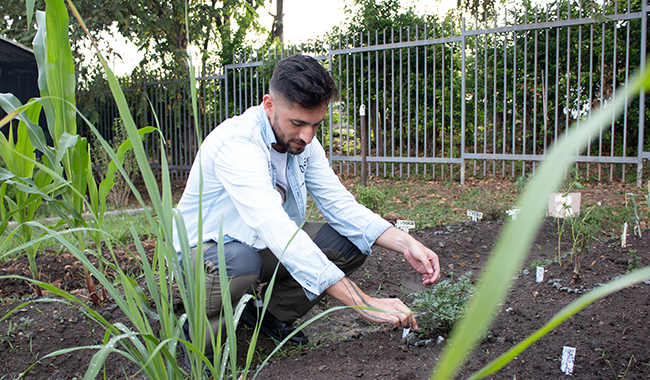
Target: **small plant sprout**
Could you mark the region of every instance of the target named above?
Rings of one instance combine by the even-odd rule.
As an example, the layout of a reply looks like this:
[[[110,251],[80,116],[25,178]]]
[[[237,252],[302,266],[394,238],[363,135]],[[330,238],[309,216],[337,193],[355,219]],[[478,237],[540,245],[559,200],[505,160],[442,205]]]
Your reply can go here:
[[[414,300],[412,306],[413,313],[420,314],[421,321],[420,324],[422,334],[429,334],[435,329],[441,329],[445,331],[451,330],[457,320],[463,315],[467,300],[471,298],[474,293],[474,287],[471,281],[472,272],[468,272],[461,276],[454,282],[453,277],[449,280],[445,280],[422,292],[414,293]]]
[[[627,253],[629,257],[627,264],[627,273],[628,273],[639,268],[639,263],[640,257],[636,255],[637,250],[631,250]]]

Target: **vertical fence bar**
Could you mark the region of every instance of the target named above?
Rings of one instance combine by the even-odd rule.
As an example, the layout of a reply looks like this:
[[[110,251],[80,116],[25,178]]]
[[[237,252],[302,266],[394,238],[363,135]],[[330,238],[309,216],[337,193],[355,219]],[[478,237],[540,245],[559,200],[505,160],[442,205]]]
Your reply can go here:
[[[410,47],[406,49],[407,57],[407,83],[406,87],[407,95],[407,122],[406,126],[407,142],[407,157],[410,158],[411,156],[411,98],[411,49]],[[410,162],[406,164],[407,170],[407,177],[411,178],[410,177],[410,170],[411,166]],[[407,27],[407,41],[411,42],[410,41],[410,26]]]
[[[642,184],[643,155],[644,147],[644,137],[645,93],[645,89],[642,88],[639,95],[639,124],[637,156],[638,157],[637,168],[637,179],[636,183],[639,188]],[[641,40],[640,63],[640,71],[645,72],[646,62],[647,26],[648,28],[647,20],[648,4],[647,0],[642,0]]]
[[[488,34],[485,34],[484,39],[484,47],[483,51],[484,57],[484,68],[483,91],[483,154],[487,154],[487,144],[488,126],[487,122],[488,118],[487,108],[488,102],[488,87],[487,60],[487,56]],[[487,176],[487,160],[483,159],[483,176]],[[487,12],[485,12],[484,17],[487,27]]]
[[[605,23],[602,23],[601,26],[602,31],[601,46],[601,60],[600,75],[601,73],[600,82],[600,98],[599,107],[604,107],[604,88],[605,54]],[[601,121],[601,125],[599,131],[599,157],[602,157],[602,147],[603,143],[602,138],[603,123]],[[598,181],[601,181],[601,174],[602,166],[600,162],[598,164]],[[606,0],[603,0],[603,16],[605,16],[605,6]]]
[[[537,144],[538,132],[537,128],[538,116],[538,101],[537,97],[538,85],[538,44],[539,30],[535,28],[534,35],[534,79],[533,104],[534,102],[533,111],[533,139],[532,154],[535,155],[537,154]],[[538,13],[539,13],[537,5],[534,10],[535,14],[535,23],[538,24]],[[536,161],[533,160],[531,164],[532,170],[532,174],[535,175],[536,165]]]
[[[460,181],[461,185],[465,183],[465,145],[466,123],[466,81],[466,55],[465,51],[466,47],[465,19],[464,16],[461,20],[461,138],[460,157],[461,161],[460,168]],[[453,118],[453,109],[452,107],[451,112]]]
[[[523,61],[524,65],[523,70],[523,105],[522,142],[522,154],[526,156],[527,150],[526,151],[527,139],[526,141],[527,133],[526,135],[527,128],[527,109],[528,111],[527,101],[528,95],[527,97],[528,89],[527,91],[528,77],[528,32],[524,31],[523,33],[524,41],[524,50]],[[526,172],[526,162],[524,159],[521,164],[522,167],[521,176],[524,176]],[[528,7],[525,8],[524,23],[528,25],[528,14],[529,12]]]
[[[474,134],[473,138],[474,146],[473,153],[478,153],[478,97],[478,62],[479,58],[478,45],[478,36],[474,36],[474,53],[475,57],[474,62],[474,92],[473,96],[474,104]],[[476,176],[477,168],[477,161],[475,158],[473,161],[473,176]],[[478,25],[478,13],[475,17],[475,25]]]
[[[450,44],[450,76],[449,74],[450,87],[449,98],[450,96],[449,117],[449,124],[450,128],[449,133],[449,157],[452,158],[454,157],[453,143],[454,143],[453,135],[454,119],[453,121],[454,99],[454,58],[454,44]],[[453,174],[454,164],[449,163],[449,179],[453,181]],[[450,30],[453,37],[454,31],[454,23],[452,22]],[[462,96],[464,97],[464,93]]]
[[[379,73],[379,51],[375,49],[375,107],[374,111],[375,117],[375,124],[374,128],[375,134],[375,157],[379,158],[380,148],[380,144],[382,144],[380,130],[381,121],[380,108],[379,84],[380,80]],[[379,160],[375,161],[375,175],[379,177]],[[375,45],[379,45],[379,33],[377,29],[375,32]]]
[[[629,79],[630,45],[630,29],[631,19],[626,22],[626,49],[625,72],[625,82],[626,88],[629,83]],[[627,128],[628,106],[628,102],[627,91],[623,118],[623,145],[622,156],[625,157],[627,156],[626,148],[627,146]],[[621,181],[625,182],[627,164],[622,164],[622,177]],[[627,7],[627,12],[630,13],[631,11],[631,4],[630,0],[628,0]]]
[[[386,123],[388,122],[388,118],[386,117],[386,113],[388,109],[388,104],[386,104],[386,49],[382,50],[383,56],[383,63],[382,70],[384,74],[384,79],[382,84],[384,89],[382,93],[384,94],[383,101],[383,110],[384,110],[381,123],[383,127],[383,132],[381,140],[382,151],[384,155],[384,177],[386,177],[386,156],[387,158],[386,149]],[[386,42],[386,28],[383,31],[383,39],[384,45]]]
[[[423,153],[422,157],[427,158],[427,131],[429,128],[427,117],[428,100],[427,91],[427,79],[428,75],[427,66],[427,52],[430,48],[427,46],[422,47],[424,58],[424,90],[422,96],[424,99],[424,118],[423,123],[424,127],[424,131],[423,150],[422,148]],[[423,166],[422,175],[423,179],[427,177],[427,166],[426,161]],[[427,29],[427,25],[425,23],[424,28],[424,39],[426,40],[429,36]]]
[[[433,100],[432,123],[432,157],[436,157],[436,145],[437,139],[436,129],[437,117],[436,119],[437,103],[438,103],[437,98],[436,89],[438,81],[437,80],[437,72],[436,68],[437,64],[437,57],[436,46],[434,43],[432,51],[433,60],[432,75],[432,96]],[[431,164],[432,172],[432,179],[435,180],[436,178],[436,166],[435,162]],[[435,39],[436,37],[436,25],[434,25],[432,33],[432,38]]]
[[[516,154],[516,132],[517,118],[516,120],[517,112],[516,108],[517,100],[517,37],[517,33],[513,31],[512,35],[513,39],[513,74],[512,76],[513,80],[512,87],[513,91],[512,98],[512,143],[511,154]],[[511,160],[511,177],[514,178],[515,176],[515,160]],[[515,24],[516,22],[516,13],[515,15]]]

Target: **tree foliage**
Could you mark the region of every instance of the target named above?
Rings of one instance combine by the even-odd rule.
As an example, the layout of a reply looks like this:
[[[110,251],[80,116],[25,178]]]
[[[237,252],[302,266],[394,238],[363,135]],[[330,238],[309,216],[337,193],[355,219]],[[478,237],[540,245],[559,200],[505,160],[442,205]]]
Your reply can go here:
[[[186,0],[143,0],[139,1],[117,0],[111,1],[89,0],[79,0],[74,2],[94,38],[99,39],[103,32],[111,32],[112,26],[123,36],[137,45],[146,54],[142,64],[152,63],[149,67],[159,67],[168,73],[177,74],[186,72],[187,47],[190,42],[200,46],[203,53],[202,60],[204,64],[211,61],[218,64],[226,64],[232,62],[232,55],[243,48],[246,35],[251,30],[260,31],[256,9],[264,4],[264,0],[189,0],[186,7]],[[4,16],[2,29],[0,33],[29,47],[36,32],[35,21],[32,19],[29,25],[24,0],[7,0],[0,4],[0,10]],[[70,34],[77,58],[80,56],[81,41],[85,39],[85,34],[77,23],[71,23]],[[39,10],[45,10],[45,1],[37,0],[35,8]]]

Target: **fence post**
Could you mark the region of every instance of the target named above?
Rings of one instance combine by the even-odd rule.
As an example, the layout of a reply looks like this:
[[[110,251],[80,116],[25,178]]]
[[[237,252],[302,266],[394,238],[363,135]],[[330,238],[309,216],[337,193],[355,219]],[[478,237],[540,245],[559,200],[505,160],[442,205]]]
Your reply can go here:
[[[636,186],[641,188],[642,182],[643,161],[644,149],[644,129],[645,107],[645,90],[643,86],[640,91],[639,100],[639,122],[638,145],[637,181]],[[648,4],[647,0],[642,0],[642,15],[640,61],[640,71],[644,73],[646,65],[646,58],[647,50],[646,52],[647,34],[647,20]]]
[[[460,157],[461,161],[460,174],[460,184],[464,184],[465,180],[465,146],[466,124],[466,51],[465,53],[466,46],[466,27],[464,16],[461,20],[461,54],[462,58],[461,63],[461,131],[461,148]]]
[[[359,111],[360,115],[361,143],[361,166],[362,186],[366,188],[367,180],[367,169],[366,165],[367,147],[367,124],[366,108],[364,104],[361,104]]]

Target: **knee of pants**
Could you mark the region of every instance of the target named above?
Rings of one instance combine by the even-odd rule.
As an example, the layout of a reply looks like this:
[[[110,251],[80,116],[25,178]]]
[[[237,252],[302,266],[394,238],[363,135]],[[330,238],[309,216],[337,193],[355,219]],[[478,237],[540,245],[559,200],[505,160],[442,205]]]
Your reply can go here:
[[[240,242],[229,242],[224,245],[224,257],[226,265],[226,272],[229,277],[237,277],[250,275],[254,274],[259,276],[261,275],[263,263],[258,251]],[[218,246],[216,245],[206,251],[204,255],[204,261],[210,261],[218,271],[219,268],[218,259]]]
[[[230,297],[233,306],[237,304],[242,296],[247,293],[254,293],[258,285],[262,266],[262,260],[256,250],[253,249],[240,243],[228,243],[225,247],[224,252],[226,264],[226,270],[228,278]],[[206,312],[209,318],[217,318],[220,316],[223,298],[223,293],[220,284],[217,252],[206,251],[205,271],[206,301]]]

